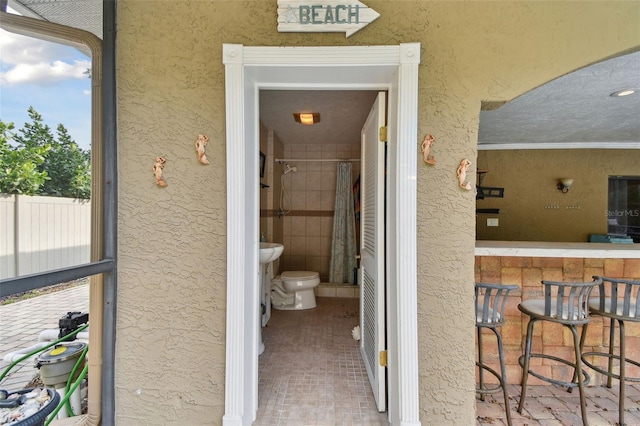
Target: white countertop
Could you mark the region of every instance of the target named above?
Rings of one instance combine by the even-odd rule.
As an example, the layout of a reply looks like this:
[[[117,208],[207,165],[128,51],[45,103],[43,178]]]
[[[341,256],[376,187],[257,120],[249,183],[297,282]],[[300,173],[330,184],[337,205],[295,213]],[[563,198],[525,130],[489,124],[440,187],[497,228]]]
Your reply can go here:
[[[476,241],[475,256],[502,256],[525,257],[560,257],[583,258],[640,258],[640,244],[587,243],[571,242],[548,242],[526,241],[495,241],[482,240]]]

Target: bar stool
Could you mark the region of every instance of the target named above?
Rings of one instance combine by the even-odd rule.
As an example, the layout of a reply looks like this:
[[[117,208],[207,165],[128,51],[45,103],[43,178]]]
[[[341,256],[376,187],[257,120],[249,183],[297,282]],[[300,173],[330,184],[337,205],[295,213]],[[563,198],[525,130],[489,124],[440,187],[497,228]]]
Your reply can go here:
[[[504,310],[508,295],[512,291],[520,288],[516,285],[501,285],[495,284],[475,283],[475,298],[476,322],[478,345],[478,360],[475,365],[479,367],[479,384],[475,391],[480,394],[482,402],[486,394],[498,393],[501,389],[504,395],[507,424],[511,426],[511,415],[507,389],[506,385],[507,381],[502,338],[499,329],[505,322],[504,314]],[[492,330],[497,339],[499,360],[501,372],[499,373],[484,363],[482,352],[482,328],[486,328]],[[484,373],[485,369],[499,380],[499,385],[495,387],[487,388],[484,382]]]
[[[625,382],[640,382],[640,377],[626,377],[625,370],[627,363],[640,367],[640,363],[626,358],[625,353],[625,322],[640,322],[640,281],[636,281],[601,277],[602,281],[599,288],[599,297],[590,299],[589,308],[591,314],[610,318],[609,352],[588,352],[582,354],[584,364],[607,377],[607,387],[612,388],[612,378],[619,379],[619,426],[625,426],[624,418]],[[608,366],[606,370],[589,361],[587,357],[595,357],[603,356],[608,358]],[[619,324],[619,337],[620,341],[619,354],[614,354],[615,338],[615,321]],[[614,359],[619,360],[619,374],[614,374]],[[583,329],[582,342],[586,334],[586,329]]]
[[[581,344],[577,331],[577,325],[586,325],[590,320],[587,304],[591,292],[594,288],[602,283],[602,279],[596,277],[593,282],[557,282],[543,280],[544,294],[544,299],[532,299],[521,302],[517,307],[521,312],[530,317],[527,329],[525,352],[518,360],[523,370],[521,396],[517,411],[521,414],[526,394],[527,381],[529,373],[541,380],[554,384],[567,387],[570,392],[575,386],[579,388],[581,413],[584,426],[588,425],[586,410],[586,401],[584,393],[584,387],[590,380],[588,373],[582,368],[581,357]],[[575,356],[574,362],[551,355],[538,353],[532,355],[531,350],[534,324],[539,321],[547,321],[561,324],[571,330],[573,336]],[[558,381],[530,370],[530,358],[546,358],[573,367],[574,373],[571,382]]]

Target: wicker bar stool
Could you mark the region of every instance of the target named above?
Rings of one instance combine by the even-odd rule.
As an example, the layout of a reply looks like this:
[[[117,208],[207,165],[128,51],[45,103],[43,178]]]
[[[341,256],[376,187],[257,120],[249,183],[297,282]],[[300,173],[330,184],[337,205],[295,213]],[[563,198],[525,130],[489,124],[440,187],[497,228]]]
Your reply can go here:
[[[539,379],[554,384],[567,387],[569,391],[578,386],[582,419],[584,426],[588,425],[586,410],[586,400],[584,392],[584,385],[588,384],[590,377],[582,368],[581,355],[582,349],[577,330],[578,325],[586,325],[590,320],[587,304],[591,291],[603,281],[599,278],[595,278],[593,282],[582,282],[576,283],[566,282],[542,281],[544,288],[544,299],[532,299],[521,302],[517,307],[521,312],[530,317],[527,329],[525,348],[525,353],[519,358],[519,362],[523,369],[521,396],[517,411],[521,414],[526,396],[528,374],[530,374]],[[575,362],[547,354],[532,354],[531,350],[534,324],[539,321],[547,321],[561,324],[571,330],[574,342]],[[558,381],[535,372],[530,369],[530,358],[546,358],[573,367],[574,373],[571,382]]]
[[[479,382],[476,392],[480,394],[481,401],[484,401],[484,395],[489,394],[496,393],[502,390],[504,397],[507,424],[510,426],[512,423],[507,388],[506,386],[507,382],[503,345],[501,334],[499,329],[505,323],[504,310],[508,295],[511,291],[520,289],[517,285],[501,285],[495,284],[475,283],[475,296],[476,324],[478,344],[478,360],[475,365],[479,367]],[[482,328],[490,329],[496,336],[498,347],[498,352],[501,372],[499,373],[495,370],[484,363],[482,348]],[[499,385],[492,387],[487,387],[484,381],[484,371],[486,370],[498,379]]]
[[[625,355],[625,322],[640,322],[640,281],[636,281],[601,277],[602,281],[599,288],[599,297],[590,299],[589,308],[591,314],[610,318],[609,352],[588,352],[582,354],[584,363],[596,371],[607,376],[607,387],[612,388],[612,378],[619,380],[619,426],[625,426],[624,418],[625,382],[640,382],[640,377],[626,377],[625,366],[631,364],[640,367],[640,362],[628,359]],[[589,362],[589,357],[596,357],[603,356],[608,358],[608,365],[606,370]],[[615,355],[615,324],[617,320],[619,327],[619,353]],[[619,375],[614,372],[614,359],[619,360]],[[587,329],[583,329],[582,341],[584,341]]]

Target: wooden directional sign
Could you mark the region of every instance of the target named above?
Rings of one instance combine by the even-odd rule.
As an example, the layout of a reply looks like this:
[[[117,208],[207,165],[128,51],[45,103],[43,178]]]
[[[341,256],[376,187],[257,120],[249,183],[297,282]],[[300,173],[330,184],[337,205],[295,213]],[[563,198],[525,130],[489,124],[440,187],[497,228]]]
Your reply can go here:
[[[278,32],[345,32],[346,38],[368,25],[380,16],[376,11],[356,0],[278,0]]]

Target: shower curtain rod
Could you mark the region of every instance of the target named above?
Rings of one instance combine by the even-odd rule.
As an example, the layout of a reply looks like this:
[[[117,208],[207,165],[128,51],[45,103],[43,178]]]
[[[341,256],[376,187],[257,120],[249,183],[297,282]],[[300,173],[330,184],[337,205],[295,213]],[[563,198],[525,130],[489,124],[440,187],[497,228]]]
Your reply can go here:
[[[275,158],[275,162],[279,163],[288,162],[339,162],[343,161],[348,162],[358,162],[362,160],[360,159],[281,159]]]

